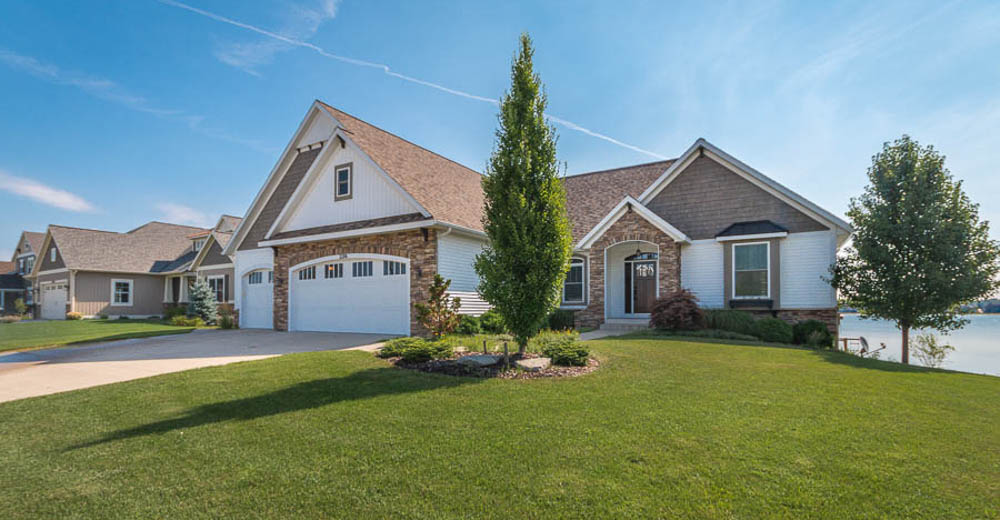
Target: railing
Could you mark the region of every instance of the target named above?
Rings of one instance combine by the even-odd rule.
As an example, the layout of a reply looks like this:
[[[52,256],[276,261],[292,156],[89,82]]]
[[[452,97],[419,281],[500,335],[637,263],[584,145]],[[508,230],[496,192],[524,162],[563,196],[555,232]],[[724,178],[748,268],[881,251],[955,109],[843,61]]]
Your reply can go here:
[[[846,352],[864,357],[869,357],[875,353],[885,349],[886,345],[882,343],[879,348],[872,350],[864,337],[850,338],[843,337],[838,339],[842,346],[842,350]]]

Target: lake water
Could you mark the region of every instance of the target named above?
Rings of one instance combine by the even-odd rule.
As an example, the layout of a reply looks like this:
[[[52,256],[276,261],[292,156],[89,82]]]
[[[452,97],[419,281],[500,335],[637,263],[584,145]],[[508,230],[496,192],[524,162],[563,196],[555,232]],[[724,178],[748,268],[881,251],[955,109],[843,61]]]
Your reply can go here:
[[[970,322],[964,328],[946,335],[936,333],[942,342],[954,346],[955,350],[948,356],[942,368],[975,373],[981,373],[1000,376],[1000,314],[966,315]],[[858,314],[844,314],[840,324],[840,337],[865,337],[871,348],[878,348],[880,343],[885,343],[887,348],[881,352],[881,359],[897,361],[901,358],[901,333],[892,322],[877,320],[862,320]],[[919,363],[914,358],[911,347],[910,361],[914,364]],[[911,330],[911,345],[915,332]]]

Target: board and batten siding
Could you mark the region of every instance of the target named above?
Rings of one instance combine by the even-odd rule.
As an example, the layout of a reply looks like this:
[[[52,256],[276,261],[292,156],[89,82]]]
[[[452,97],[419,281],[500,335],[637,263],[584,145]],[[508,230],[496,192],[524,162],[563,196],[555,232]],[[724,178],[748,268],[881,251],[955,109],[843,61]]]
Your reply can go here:
[[[835,233],[830,231],[791,233],[780,241],[781,252],[780,261],[781,276],[780,281],[781,307],[798,309],[829,308],[836,308],[836,293],[828,282],[823,279],[830,276],[829,268],[835,262],[837,246]]]
[[[681,247],[681,286],[689,290],[698,297],[700,306],[706,308],[724,308],[724,254],[723,245],[713,240],[694,240],[691,244]]]
[[[162,315],[163,311],[164,277],[136,274],[83,272],[77,272],[74,281],[75,310],[85,316],[107,315],[111,316],[128,315],[133,316]],[[132,280],[132,306],[111,306],[111,283],[112,279]]]
[[[386,178],[365,155],[349,147],[341,148],[334,142],[337,148],[320,166],[319,173],[310,179],[304,179],[306,194],[278,231],[290,231],[364,220],[415,213],[420,210],[403,196],[400,189],[390,183]],[[334,200],[334,180],[336,167],[350,163],[352,168],[351,198],[343,200]]]
[[[449,289],[449,296],[461,298],[460,313],[478,316],[489,310],[490,305],[482,299],[476,291],[479,283],[479,278],[474,268],[475,259],[487,243],[482,239],[449,233],[438,237],[438,273],[443,277],[452,281]]]

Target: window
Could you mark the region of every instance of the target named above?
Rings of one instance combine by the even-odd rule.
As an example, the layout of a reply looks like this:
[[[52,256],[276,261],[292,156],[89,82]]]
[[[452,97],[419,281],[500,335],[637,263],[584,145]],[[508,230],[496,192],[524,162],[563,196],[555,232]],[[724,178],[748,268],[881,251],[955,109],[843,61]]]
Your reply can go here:
[[[343,264],[339,263],[334,264],[327,264],[325,267],[325,278],[329,279],[332,278],[343,278]]]
[[[119,279],[111,279],[111,289],[112,297],[111,306],[132,306],[133,299],[132,297],[133,281],[131,280]]]
[[[733,244],[733,298],[739,299],[744,298],[769,298],[770,294],[769,287],[769,267],[770,247],[769,243]]]
[[[352,162],[347,164],[339,165],[334,168],[334,201],[350,199],[352,196]]]
[[[267,271],[268,283],[273,283],[273,271]]]
[[[353,262],[352,267],[352,277],[369,277],[373,275],[373,261],[363,261],[359,262]]]
[[[34,262],[35,258],[34,256],[29,256],[25,261],[26,266],[25,269],[25,273],[30,273],[33,269]]]
[[[383,261],[383,275],[401,275],[406,274],[406,264],[402,262],[392,261]]]
[[[18,274],[25,274],[26,270],[26,259],[22,258],[18,260]]]
[[[214,294],[217,302],[227,302],[225,287],[225,276],[214,276],[207,279],[210,288]]]
[[[29,287],[28,287],[25,292],[25,296],[24,300],[26,305],[33,305],[33,288]]]
[[[573,258],[570,263],[570,267],[564,282],[563,297],[563,302],[568,303],[584,303],[584,260],[579,258]]]
[[[253,285],[261,284],[263,280],[263,273],[260,271],[251,272],[248,276],[248,284]]]
[[[197,252],[201,250],[204,245],[206,241],[206,239],[198,239],[194,241],[193,246],[193,250]]]
[[[298,280],[314,280],[316,276],[316,266],[311,266],[301,269],[298,273]]]
[[[55,247],[50,248],[50,261],[55,263],[57,255],[57,251]]]

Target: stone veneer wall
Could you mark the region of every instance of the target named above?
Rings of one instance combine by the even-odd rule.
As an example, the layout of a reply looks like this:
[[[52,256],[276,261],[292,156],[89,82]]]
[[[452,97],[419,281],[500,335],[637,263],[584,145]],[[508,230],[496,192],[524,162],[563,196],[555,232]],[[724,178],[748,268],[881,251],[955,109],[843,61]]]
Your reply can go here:
[[[680,288],[681,245],[634,212],[628,212],[607,230],[604,234],[587,252],[589,259],[588,281],[589,285],[589,299],[586,309],[576,312],[576,325],[583,327],[596,327],[604,322],[604,276],[605,270],[604,261],[606,249],[618,243],[639,240],[659,245],[659,261],[658,266],[660,295],[664,296]]]
[[[426,229],[426,239],[422,229],[392,233],[280,246],[274,247],[274,279],[273,290],[274,330],[286,331],[288,327],[288,300],[289,268],[304,262],[322,257],[353,253],[365,253],[390,255],[409,258],[410,262],[410,270],[411,335],[427,335],[427,331],[416,321],[412,303],[426,300],[429,295],[429,288],[437,271],[436,232],[432,229]]]

